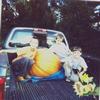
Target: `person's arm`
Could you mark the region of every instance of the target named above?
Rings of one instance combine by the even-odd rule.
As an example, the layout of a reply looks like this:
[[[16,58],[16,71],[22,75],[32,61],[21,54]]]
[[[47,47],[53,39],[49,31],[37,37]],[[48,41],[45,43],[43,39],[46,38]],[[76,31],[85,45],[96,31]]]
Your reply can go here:
[[[70,50],[69,46],[64,44],[63,42],[62,44],[66,51],[67,56],[68,55],[72,55],[72,51]]]
[[[55,53],[56,51],[56,46],[57,48],[56,44],[54,44],[48,49],[52,52]]]
[[[83,67],[83,70],[78,74],[83,75],[87,70],[87,68],[85,67]]]
[[[27,51],[27,47],[22,47],[24,48],[20,48],[18,49],[17,47],[16,51],[17,57],[15,59],[14,58],[12,62],[14,62],[22,58],[23,56],[24,58],[27,52],[29,53],[31,52]]]
[[[17,53],[17,50],[15,49],[9,49],[5,50],[7,49],[2,49],[1,51],[0,49],[0,53]]]
[[[17,53],[17,55],[23,55],[24,52],[26,48],[24,47],[22,48],[10,49],[4,49],[0,50],[0,53]]]
[[[81,66],[83,70],[79,73],[80,75],[84,74],[87,70],[88,67],[84,59],[82,58],[81,63],[80,67]]]
[[[72,52],[69,48],[68,51],[69,55],[72,55]]]

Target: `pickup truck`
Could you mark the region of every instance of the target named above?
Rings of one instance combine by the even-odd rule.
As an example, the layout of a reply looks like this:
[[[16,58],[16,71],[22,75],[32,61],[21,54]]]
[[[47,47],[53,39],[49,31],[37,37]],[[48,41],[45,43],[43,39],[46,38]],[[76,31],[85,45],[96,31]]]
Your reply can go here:
[[[95,98],[92,97],[94,96],[84,96],[80,97],[75,94],[73,87],[73,83],[71,82],[66,82],[65,79],[64,79],[46,80],[35,83],[29,82],[24,83],[20,82],[16,82],[15,78],[12,72],[11,65],[11,61],[14,57],[15,56],[7,53],[3,53],[5,54],[0,54],[0,100],[98,100]],[[39,41],[41,42],[40,46],[46,45],[45,44],[45,40],[47,43],[49,48],[55,41],[54,42],[56,34],[58,33],[62,34],[64,38],[64,41],[65,45],[69,45],[68,44],[67,40],[65,36],[62,32],[53,30],[37,28],[19,27],[17,27],[12,29],[5,42],[4,43],[3,48],[6,49],[14,49],[23,47],[29,44],[29,38],[27,37],[31,37],[33,35],[40,35]],[[46,40],[45,39],[45,32],[47,32],[47,40]],[[35,34],[34,32],[35,30]]]

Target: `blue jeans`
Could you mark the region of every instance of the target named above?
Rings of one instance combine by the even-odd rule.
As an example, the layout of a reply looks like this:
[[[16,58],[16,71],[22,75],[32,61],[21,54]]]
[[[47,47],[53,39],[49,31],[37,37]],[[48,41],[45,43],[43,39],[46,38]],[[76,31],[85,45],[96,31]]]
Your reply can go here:
[[[25,76],[27,74],[31,67],[34,62],[34,60],[32,60],[26,57],[23,57],[19,59],[12,63],[12,67],[13,73],[15,77],[20,76]]]

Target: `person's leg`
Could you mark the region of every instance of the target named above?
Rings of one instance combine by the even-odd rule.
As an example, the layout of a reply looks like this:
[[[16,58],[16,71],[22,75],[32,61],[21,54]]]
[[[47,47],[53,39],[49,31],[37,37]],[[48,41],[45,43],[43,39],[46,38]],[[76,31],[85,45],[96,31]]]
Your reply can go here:
[[[12,63],[12,66],[13,72],[15,76],[16,77],[21,76],[25,76],[30,68],[34,62],[34,61],[26,57],[24,57]],[[21,77],[19,78],[23,80],[23,78]]]
[[[24,76],[27,75],[27,74],[31,68],[34,62],[35,61],[26,57],[23,58],[23,64],[22,62],[23,66],[24,70],[23,68],[23,74]]]
[[[72,69],[65,63],[63,66],[66,78],[67,81],[68,79],[71,75],[71,73]]]
[[[69,78],[71,81],[75,82],[79,81],[79,77],[77,73],[76,75],[72,70],[71,76]]]

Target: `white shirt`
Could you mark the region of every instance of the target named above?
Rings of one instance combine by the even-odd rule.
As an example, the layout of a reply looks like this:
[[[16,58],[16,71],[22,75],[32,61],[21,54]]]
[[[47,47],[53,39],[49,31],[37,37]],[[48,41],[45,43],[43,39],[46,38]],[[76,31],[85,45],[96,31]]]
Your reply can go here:
[[[52,45],[49,49],[49,50],[53,52],[57,55],[59,55],[57,56],[61,59],[62,63],[67,55],[68,56],[70,54],[69,50],[70,51],[68,46],[67,46],[63,43],[58,44],[56,43]]]
[[[85,61],[81,56],[77,58],[73,57],[73,55],[70,56],[65,59],[67,60],[65,60],[68,66],[72,67],[72,69],[78,69],[80,71],[82,68],[83,67],[87,68],[88,67]]]

